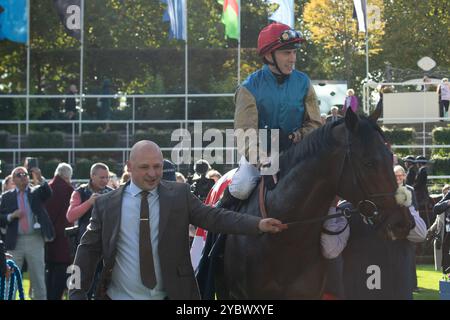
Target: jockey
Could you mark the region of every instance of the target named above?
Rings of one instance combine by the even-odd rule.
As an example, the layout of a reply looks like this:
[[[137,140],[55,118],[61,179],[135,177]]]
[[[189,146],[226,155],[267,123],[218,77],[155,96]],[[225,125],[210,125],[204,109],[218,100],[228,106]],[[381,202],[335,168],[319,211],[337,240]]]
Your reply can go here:
[[[295,69],[297,51],[304,39],[300,33],[281,23],[272,23],[261,30],[258,39],[258,53],[264,62],[264,66],[249,76],[238,88],[235,95],[235,112],[234,125],[238,142],[238,152],[242,155],[238,170],[229,187],[229,193],[237,199],[244,200],[248,198],[259,180],[261,167],[269,166],[274,160],[278,160],[278,153],[286,149],[293,143],[297,143],[313,130],[321,126],[320,112],[315,92],[310,80],[306,74]],[[252,129],[258,134],[258,129],[279,129],[279,151],[270,153],[270,149],[258,144],[258,141],[250,141],[247,145],[239,143],[245,141],[245,133]],[[255,162],[249,155],[249,150],[257,150],[258,146],[265,150],[258,150],[258,157]],[[219,204],[227,208],[229,195]],[[271,137],[269,132],[266,137]]]

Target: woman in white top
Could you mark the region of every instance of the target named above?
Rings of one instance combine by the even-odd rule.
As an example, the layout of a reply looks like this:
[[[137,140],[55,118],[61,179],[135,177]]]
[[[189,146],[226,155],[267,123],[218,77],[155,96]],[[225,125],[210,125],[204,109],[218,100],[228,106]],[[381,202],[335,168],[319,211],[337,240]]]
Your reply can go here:
[[[437,91],[439,95],[439,104],[440,118],[448,116],[448,112],[450,101],[450,85],[448,81],[448,78],[443,78],[441,84],[438,85]]]

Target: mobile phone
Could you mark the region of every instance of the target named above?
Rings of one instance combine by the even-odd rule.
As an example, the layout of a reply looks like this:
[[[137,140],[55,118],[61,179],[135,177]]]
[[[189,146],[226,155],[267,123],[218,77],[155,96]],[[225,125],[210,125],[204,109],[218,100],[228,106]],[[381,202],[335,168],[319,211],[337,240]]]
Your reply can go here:
[[[38,159],[33,157],[27,157],[25,161],[27,165],[27,170],[30,171],[31,171],[32,168],[38,167]]]

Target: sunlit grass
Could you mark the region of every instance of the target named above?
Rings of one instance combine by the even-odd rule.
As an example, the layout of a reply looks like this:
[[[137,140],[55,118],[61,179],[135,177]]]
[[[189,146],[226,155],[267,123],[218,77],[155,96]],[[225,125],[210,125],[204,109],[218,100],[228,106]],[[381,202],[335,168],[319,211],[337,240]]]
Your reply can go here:
[[[439,300],[439,281],[442,277],[442,273],[434,270],[434,265],[417,265],[417,273],[419,292],[414,292],[413,296],[415,300]]]

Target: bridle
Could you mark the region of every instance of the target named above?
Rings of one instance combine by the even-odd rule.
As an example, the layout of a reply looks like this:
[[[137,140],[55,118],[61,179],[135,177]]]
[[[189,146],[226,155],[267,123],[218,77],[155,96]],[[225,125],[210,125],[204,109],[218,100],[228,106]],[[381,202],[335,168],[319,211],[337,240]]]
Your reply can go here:
[[[353,183],[354,186],[361,190],[363,196],[363,200],[358,203],[357,208],[360,214],[369,224],[373,225],[379,214],[379,205],[377,205],[377,199],[390,198],[395,200],[395,196],[396,192],[370,193],[367,189],[366,185],[363,180],[359,171],[354,169],[357,167],[354,164],[352,152],[352,143],[351,134],[348,130],[346,138],[347,142],[346,151],[341,171],[341,179],[343,174],[344,166],[347,159],[348,161]],[[369,210],[364,210],[364,207],[372,207],[372,215],[367,212]]]
[[[359,201],[355,209],[346,208],[342,210],[342,212],[318,218],[299,220],[292,222],[286,223],[289,228],[298,225],[325,221],[336,217],[345,216],[347,220],[346,226],[339,231],[333,232],[323,228],[322,232],[332,235],[336,235],[342,233],[347,228],[349,223],[348,221],[352,215],[359,214],[365,222],[371,225],[374,225],[379,216],[379,207],[377,204],[377,199],[391,197],[395,197],[395,192],[375,193],[370,193],[367,189],[359,172],[355,169],[352,152],[352,145],[351,132],[347,129],[345,152],[340,168],[340,173],[338,181],[338,186],[343,176],[346,162],[348,161],[350,170],[352,177],[353,186],[361,190],[363,196],[363,200]]]

